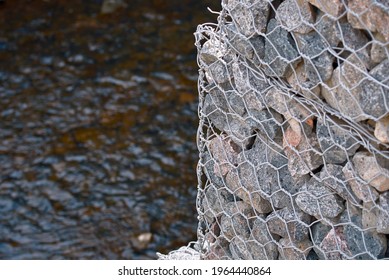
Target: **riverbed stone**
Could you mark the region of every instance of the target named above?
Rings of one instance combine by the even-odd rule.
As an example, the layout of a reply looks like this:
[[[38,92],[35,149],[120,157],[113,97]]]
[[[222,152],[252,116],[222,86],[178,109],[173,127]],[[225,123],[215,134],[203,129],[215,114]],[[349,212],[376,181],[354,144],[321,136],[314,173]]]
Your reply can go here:
[[[345,10],[344,1],[340,0],[308,0],[308,2],[320,9],[322,11],[329,14],[334,17],[339,17]]]
[[[331,164],[325,165],[320,173],[320,178],[325,186],[334,191],[341,197],[346,200],[350,201],[354,203],[359,203],[359,199],[356,197],[348,183],[343,172],[343,166]]]
[[[314,178],[312,178],[308,183],[301,188],[299,193],[296,198],[296,202],[301,210],[308,214],[316,217],[320,220],[324,217],[329,218],[333,218],[339,215],[344,209],[343,201],[338,195],[331,191],[322,183],[321,183]]]
[[[359,152],[354,155],[353,160],[353,164],[358,175],[370,185],[380,192],[383,192],[389,190],[389,170],[380,166],[378,163],[376,158],[371,154],[367,152]]]
[[[270,10],[269,4],[267,0],[245,0],[241,1],[237,0],[222,0],[222,6],[227,10],[237,27],[240,32],[244,35],[248,37],[253,36],[257,32],[264,32],[266,27],[267,20]]]
[[[381,33],[384,37],[386,41],[389,41],[389,31],[388,27],[389,23],[389,4],[387,1],[375,0],[348,0],[348,9],[347,18],[348,20],[354,28],[368,30],[373,32],[377,32]]]
[[[342,170],[345,177],[346,181],[350,186],[352,190],[356,197],[364,202],[373,202],[377,200],[379,195],[376,189],[367,184],[361,179],[359,177],[356,173],[350,161],[343,168]]]
[[[265,72],[268,76],[275,77],[286,77],[290,75],[291,71],[291,67],[295,67],[300,62],[301,58],[296,48],[295,42],[287,30],[282,27],[275,19],[271,19],[268,24],[265,45],[265,54],[264,61],[269,64],[265,68]]]
[[[308,237],[308,233],[309,225],[311,217],[305,213],[296,209],[285,208],[272,212],[266,219],[268,228],[271,233],[278,235],[284,238],[290,238],[295,241],[305,241]]]
[[[360,146],[356,138],[345,128],[338,124],[331,122],[324,123],[318,119],[316,128],[316,132],[320,147],[324,157],[326,163],[336,164],[340,164],[344,162],[350,158],[356,151]]]
[[[389,192],[384,192],[386,193],[381,194],[379,198],[379,209],[377,217],[377,232],[387,234],[389,234]]]
[[[307,257],[312,247],[312,242],[307,239],[299,242],[293,241],[288,238],[282,238],[279,242],[279,248],[278,246],[279,255],[279,259],[282,260],[305,260]]]
[[[387,116],[377,121],[376,124],[374,132],[374,136],[381,142],[386,144],[389,143],[389,116]]]
[[[311,26],[314,22],[314,15],[311,7],[306,0],[287,0],[282,2],[278,8],[276,12],[276,18],[281,24],[284,27],[289,31],[300,33],[307,33],[312,30],[312,26]]]

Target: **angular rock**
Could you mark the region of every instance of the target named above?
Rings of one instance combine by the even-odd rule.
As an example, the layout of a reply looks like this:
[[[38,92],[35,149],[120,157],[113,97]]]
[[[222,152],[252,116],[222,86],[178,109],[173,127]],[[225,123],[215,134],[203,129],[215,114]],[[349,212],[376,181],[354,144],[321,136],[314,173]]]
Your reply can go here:
[[[312,178],[307,184],[302,187],[299,193],[296,198],[296,202],[299,208],[303,211],[308,214],[316,217],[320,220],[324,217],[329,218],[333,218],[339,215],[344,209],[343,200],[339,196],[335,194],[326,187],[321,183],[314,178]]]
[[[215,174],[215,167],[216,163],[214,159],[211,156],[209,152],[205,152],[202,157],[200,161],[200,163],[203,167],[203,171],[209,181],[210,182],[219,188],[224,186],[222,178],[217,176],[221,174],[219,172],[218,175]]]
[[[374,132],[375,137],[381,142],[384,143],[389,143],[389,116],[387,116],[377,121]]]
[[[340,164],[344,162],[352,156],[360,146],[354,136],[345,128],[332,122],[324,123],[318,119],[316,128],[316,132],[320,147],[324,157],[326,163]]]
[[[320,34],[313,32],[296,36],[300,51],[303,55],[306,74],[309,80],[315,83],[325,82],[331,78],[333,70],[333,64],[335,57],[329,52],[330,48],[327,41]]]
[[[266,108],[264,104],[264,102],[263,98],[256,93],[256,91],[252,90],[250,90],[243,95],[243,99],[245,104],[246,111],[249,112],[250,112],[254,110],[262,110]]]
[[[374,156],[367,152],[359,152],[354,155],[353,159],[353,163],[356,171],[358,175],[370,185],[380,192],[383,192],[389,190],[389,170],[380,166],[377,161],[377,160]]]
[[[292,176],[299,175],[304,175],[309,173],[322,165],[323,161],[319,151],[319,144],[315,135],[308,136],[304,135],[301,135],[300,140],[295,147],[291,146],[288,138],[285,138],[285,135],[289,135],[287,132],[284,136],[284,151],[288,158],[288,168]],[[287,131],[293,128],[292,127],[288,127]]]
[[[287,77],[287,80],[293,89],[299,92],[304,96],[309,99],[317,100],[321,100],[321,87],[315,83],[310,81],[309,80],[305,71],[305,67],[304,63],[300,63],[296,68],[297,69],[291,69],[293,70],[290,76]]]
[[[230,244],[225,238],[219,237],[215,242],[211,244],[209,249],[203,258],[205,260],[228,260],[233,259],[229,248],[229,244]]]
[[[308,106],[302,103],[298,102],[298,99],[294,98],[291,94],[282,91],[275,87],[271,87],[267,92],[265,96],[265,100],[266,104],[275,110],[275,111],[284,116],[286,120],[293,118],[302,122],[307,121],[308,118],[313,115],[313,114]]]
[[[226,45],[216,38],[212,38],[207,41],[204,44],[201,49],[199,54],[201,59],[205,64],[209,65],[215,62],[220,59],[227,53],[227,49]]]
[[[335,260],[340,260],[345,259],[344,254],[350,255],[351,254],[348,249],[347,244],[347,242],[343,232],[343,228],[341,227],[335,227],[337,228],[332,228],[324,238],[320,245],[320,249],[324,252],[324,259]]]
[[[389,192],[384,192],[386,193],[381,194],[379,198],[379,209],[377,219],[377,232],[387,234],[389,234]]]
[[[286,260],[305,260],[307,257],[312,247],[312,243],[308,240],[304,240],[299,242],[291,241],[290,239],[286,238],[282,238],[279,242],[280,246],[278,247],[279,255],[279,259]]]
[[[260,219],[256,219],[253,224],[252,231],[252,236],[255,241],[249,244],[249,250],[253,257],[253,259],[265,259],[272,260],[277,259],[278,255],[277,247],[276,242],[277,241],[276,237],[271,234],[267,227],[266,222]]]
[[[229,71],[228,71],[226,62],[220,59],[216,61],[205,67],[206,74],[207,80],[208,78],[209,83],[213,83],[213,82],[219,85],[227,83],[229,83],[230,79]]]
[[[208,186],[207,186],[205,191],[205,195],[203,199],[204,214],[208,219],[209,222],[221,215],[226,204],[234,201],[234,196],[229,192],[225,189],[219,189],[213,185],[212,184]]]
[[[377,32],[381,33],[384,37],[386,41],[389,41],[389,31],[388,27],[389,23],[389,4],[387,1],[375,0],[348,0],[348,11],[347,16],[348,20],[354,28],[360,29],[364,29],[369,30],[373,32]]]
[[[233,141],[239,145],[245,147],[249,145],[252,141],[253,131],[249,124],[245,122],[245,119],[237,115],[234,115],[231,114],[227,115],[227,122],[223,130],[225,132],[231,137],[232,141]]]
[[[219,90],[215,90],[212,94],[207,94],[204,99],[202,110],[204,117],[208,119],[215,127],[222,131],[227,125],[227,113],[229,112],[228,108],[228,104],[226,99],[223,93]]]
[[[265,199],[261,195],[260,190],[257,179],[255,170],[248,162],[240,164],[236,169],[229,172],[226,177],[226,184],[229,190],[235,194],[238,197],[250,205],[259,213],[268,213],[272,211],[272,207],[270,203]]]
[[[354,194],[345,177],[343,173],[343,166],[330,164],[325,165],[320,173],[320,178],[325,186],[334,191],[341,197],[346,200],[350,201],[354,203],[358,203],[359,201],[357,197]]]
[[[308,232],[310,220],[310,216],[300,211],[287,208],[285,208],[273,212],[266,218],[268,229],[271,233],[278,235],[284,238],[290,238],[295,241],[305,241],[308,237]]]
[[[338,35],[338,21],[333,19],[326,13],[320,13],[317,17],[317,19],[315,23],[315,27],[317,31],[325,40],[329,46],[333,48],[337,47],[339,43],[341,40]],[[324,1],[327,2],[329,1]]]
[[[232,240],[235,236],[240,235],[246,238],[250,237],[250,220],[253,220],[255,216],[252,206],[242,201],[238,201],[234,202],[230,202],[224,206],[224,214],[221,218],[220,228],[223,235],[228,240]]]
[[[343,168],[343,173],[347,181],[346,182],[350,185],[351,189],[357,198],[361,200],[366,203],[367,202],[373,202],[377,200],[378,198],[378,192],[372,187],[365,183],[357,176],[355,171],[354,171],[350,162],[348,162]]]
[[[385,40],[381,34],[377,33],[373,35],[373,41],[370,54],[372,62],[377,64],[381,62],[389,57],[388,52],[388,48],[386,43],[385,45]]]
[[[360,30],[355,29],[348,23],[340,23],[336,29],[336,35],[342,42],[345,50],[352,52],[355,55],[364,63],[365,67],[371,69],[372,63],[370,56],[370,49],[369,40],[364,33]]]
[[[371,202],[366,202],[368,203],[363,203],[362,216],[362,225],[363,229],[367,229],[369,230],[373,229],[376,230],[377,224],[377,220],[378,208],[377,208],[375,203]]]
[[[325,254],[325,253],[321,247],[321,244],[324,238],[325,238],[332,228],[332,226],[326,225],[320,222],[316,222],[312,227],[311,225],[311,238],[313,245],[313,249],[316,253],[318,255],[319,259],[326,259]]]
[[[264,32],[266,25],[268,16],[270,10],[269,5],[267,0],[245,0],[241,1],[237,0],[222,0],[222,6],[228,11],[237,27],[240,32],[244,35],[248,37],[253,36],[257,32]]]
[[[217,176],[221,177],[226,175],[228,171],[232,169],[234,165],[238,163],[238,155],[243,149],[235,143],[229,138],[223,136],[217,136],[211,139],[208,143],[208,149],[211,154],[216,161],[214,172]]]
[[[329,14],[334,17],[338,17],[345,11],[344,2],[345,1],[339,0],[308,0],[308,2],[320,9],[322,11]]]
[[[295,43],[293,39],[288,32],[284,28],[279,25],[275,19],[271,19],[268,24],[265,45],[265,54],[264,61],[269,64],[265,67],[265,72],[268,76],[275,77],[286,77],[290,75],[291,71],[291,67],[295,67],[300,62],[301,58],[296,48]]]
[[[247,240],[245,237],[241,236],[235,236],[230,243],[229,247],[233,258],[235,260],[251,260],[253,259],[249,251],[248,247]]]
[[[252,129],[257,131],[269,139],[274,139],[280,131],[283,120],[282,116],[276,112],[271,110],[266,109],[261,111],[256,110],[252,110],[249,112],[249,116],[247,120],[248,123]]]
[[[277,21],[281,23],[282,26],[286,28],[289,32],[306,33],[311,32],[312,28],[309,24],[313,25],[314,21],[314,15],[311,6],[304,0],[287,0],[282,2],[278,8],[276,13],[276,17]]]

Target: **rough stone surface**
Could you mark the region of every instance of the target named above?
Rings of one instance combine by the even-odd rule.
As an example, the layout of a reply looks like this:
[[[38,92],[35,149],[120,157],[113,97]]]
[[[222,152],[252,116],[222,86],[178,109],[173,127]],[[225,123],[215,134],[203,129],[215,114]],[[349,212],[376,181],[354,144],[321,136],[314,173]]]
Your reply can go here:
[[[308,240],[304,240],[299,242],[291,241],[290,239],[286,238],[282,238],[279,242],[280,246],[278,247],[279,255],[279,259],[286,260],[305,260],[307,257],[312,247],[312,243]]]
[[[324,253],[324,259],[334,260],[338,260],[347,259],[347,258],[344,254],[350,255],[350,253],[347,246],[347,242],[344,235],[342,227],[335,227],[337,228],[332,228],[324,238],[320,245],[321,249]]]
[[[226,204],[234,201],[234,196],[230,192],[225,189],[219,189],[213,185],[212,184],[207,187],[205,191],[205,195],[203,200],[204,214],[208,219],[209,222],[213,222],[211,221],[221,215]]]
[[[206,68],[207,77],[209,77],[209,81],[210,83],[214,82],[217,84],[222,84],[226,83],[230,81],[229,73],[227,69],[227,63],[220,59],[208,65],[207,70]]]
[[[376,230],[377,224],[377,220],[378,208],[376,204],[372,202],[366,202],[368,203],[363,203],[362,216],[362,225],[363,229],[372,229]]]
[[[377,223],[377,232],[387,234],[389,234],[389,193],[387,192],[382,194],[381,194],[379,198],[379,207]]]
[[[208,65],[209,65],[217,61],[217,60],[222,58],[227,52],[227,50],[226,45],[216,38],[211,38],[211,39],[204,43],[204,44],[200,52],[200,59]]]
[[[385,40],[381,34],[377,33],[373,35],[375,40],[374,40],[371,47],[371,51],[370,54],[372,62],[377,64],[389,57],[388,52],[388,48],[386,44],[385,45]]]
[[[311,228],[311,238],[313,245],[313,249],[316,253],[318,255],[319,259],[326,259],[325,252],[324,253],[322,246],[321,248],[321,244],[324,238],[325,238],[332,228],[331,226],[327,225],[324,224],[320,222],[316,222]]]
[[[370,185],[374,187],[377,190],[381,192],[389,190],[389,170],[380,166],[377,161],[375,157],[367,152],[359,152],[354,155],[353,159],[353,163],[356,171],[358,175]]]
[[[265,54],[264,61],[269,64],[265,69],[265,73],[270,76],[285,77],[289,76],[291,72],[291,67],[295,67],[301,59],[296,49],[295,43],[293,39],[287,31],[282,27],[281,27],[275,19],[271,19],[268,24],[265,45]]]
[[[341,197],[346,200],[350,201],[354,203],[359,203],[359,199],[355,196],[351,188],[347,182],[345,177],[343,173],[343,166],[339,165],[329,164],[325,165],[320,173],[320,178],[325,186],[334,191]]]
[[[304,96],[309,99],[317,100],[321,100],[321,89],[319,85],[310,81],[309,80],[305,71],[305,67],[304,63],[300,63],[295,69],[291,69],[293,70],[290,76],[287,77],[287,82],[291,85],[293,89],[299,92]]]
[[[269,230],[265,221],[260,219],[254,220],[252,231],[252,237],[257,242],[250,243],[250,247],[249,249],[254,259],[267,259],[271,260],[277,259],[278,255],[277,247],[276,243],[277,239]]]
[[[322,11],[329,14],[334,17],[338,17],[339,16],[345,11],[344,2],[341,0],[308,0],[308,2],[320,9]]]
[[[269,139],[274,139],[280,131],[283,120],[282,116],[276,112],[271,110],[264,109],[260,111],[256,110],[251,110],[247,121],[251,128],[258,131],[264,135]]]
[[[228,240],[232,240],[235,236],[240,235],[246,238],[248,238],[250,234],[250,221],[255,215],[252,206],[242,201],[235,202],[230,202],[224,206],[224,210],[225,214],[221,217],[221,231]]]
[[[206,94],[204,101],[202,111],[207,119],[217,128],[222,131],[227,125],[227,113],[229,113],[227,100],[222,92],[216,89],[212,94]]]
[[[315,24],[315,27],[317,31],[325,40],[327,44],[333,48],[338,46],[338,45],[341,40],[338,35],[337,37],[338,31],[338,25],[336,20],[332,19],[329,15],[324,13],[320,13],[317,17]]]
[[[201,163],[203,166],[203,170],[208,180],[208,181],[212,182],[215,186],[220,187],[224,186],[223,185],[223,181],[222,178],[218,176],[220,173],[217,176],[215,173],[215,166],[216,162],[215,161],[211,156],[209,152],[205,152],[202,158],[201,159]]]
[[[323,153],[326,163],[339,164],[343,163],[353,155],[360,146],[354,136],[346,128],[342,128],[342,126],[330,122],[324,123],[318,120],[317,124],[316,129],[317,136],[321,150]]]
[[[375,128],[374,134],[375,136],[380,142],[385,143],[389,143],[389,116],[387,116],[377,121]]]
[[[333,69],[333,64],[335,57],[328,51],[329,47],[328,43],[325,38],[324,38],[317,33],[313,32],[303,35],[296,35],[297,40],[301,52],[304,56],[304,60],[305,70],[306,74],[310,81],[315,83],[324,82],[330,79],[332,75]]]
[[[215,241],[217,242],[212,243],[209,249],[206,254],[203,258],[205,260],[228,260],[232,259],[232,256],[229,247],[230,242],[229,242],[224,238],[220,237]]]
[[[248,249],[247,239],[244,237],[239,235],[234,237],[229,246],[232,256],[234,260],[249,260],[253,259]]]
[[[234,20],[235,24],[236,24],[239,31],[244,35],[248,37],[253,35],[257,32],[264,32],[266,27],[267,19],[269,14],[270,8],[267,0],[245,0],[241,1],[235,0],[223,0],[222,4],[226,9]]]
[[[314,20],[314,16],[310,5],[304,0],[287,0],[282,2],[278,8],[276,14],[276,18],[281,24],[284,27],[289,31],[292,31],[300,33],[307,33],[313,29],[309,24],[313,24]]]
[[[339,215],[344,209],[343,200],[336,194],[331,191],[323,184],[316,180],[317,179],[312,178],[307,184],[302,187],[299,193],[296,198],[296,202],[300,209],[306,213],[310,215],[314,216],[321,220],[323,216],[324,217],[333,218]]]
[[[352,167],[352,165],[349,161],[343,168],[343,173],[345,177],[346,181],[350,186],[352,190],[356,197],[364,202],[373,202],[377,200],[378,198],[378,192],[372,187],[365,183],[358,177],[356,173]]]
[[[295,241],[305,241],[308,237],[308,231],[310,220],[310,216],[296,209],[296,211],[288,208],[284,208],[273,212],[267,217],[267,223],[269,231],[274,234],[278,235],[285,238],[290,238]]]
[[[348,11],[347,16],[348,20],[354,28],[360,29],[364,29],[372,31],[381,33],[384,37],[386,41],[389,41],[389,31],[388,27],[389,23],[389,4],[387,1],[375,0],[348,0]]]

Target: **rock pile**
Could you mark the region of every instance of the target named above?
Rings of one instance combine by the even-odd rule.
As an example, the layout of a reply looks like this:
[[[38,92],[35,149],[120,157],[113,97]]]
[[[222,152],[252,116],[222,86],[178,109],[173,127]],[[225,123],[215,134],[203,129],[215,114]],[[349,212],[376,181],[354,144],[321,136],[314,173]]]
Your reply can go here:
[[[389,4],[376,0],[330,0],[223,0],[218,25],[200,25],[195,35],[200,69],[199,87],[200,99],[200,123],[198,140],[200,153],[198,209],[200,218],[198,239],[203,243],[204,259],[373,259],[388,258],[389,218],[389,32]]]

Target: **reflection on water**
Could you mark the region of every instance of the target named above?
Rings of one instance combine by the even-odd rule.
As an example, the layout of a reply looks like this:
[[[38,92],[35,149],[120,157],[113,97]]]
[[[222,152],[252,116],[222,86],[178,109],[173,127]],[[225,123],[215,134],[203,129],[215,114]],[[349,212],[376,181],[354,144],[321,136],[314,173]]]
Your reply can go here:
[[[168,1],[123,1],[130,3],[112,13],[101,14],[102,0],[88,1],[39,1],[5,1],[0,8],[0,259],[122,259],[155,258],[155,251],[166,252],[195,239],[196,223],[195,197],[196,193],[195,165],[198,157],[195,142],[197,119],[196,83],[197,69],[192,35],[197,24],[215,18],[205,10],[213,1],[184,0]]]

